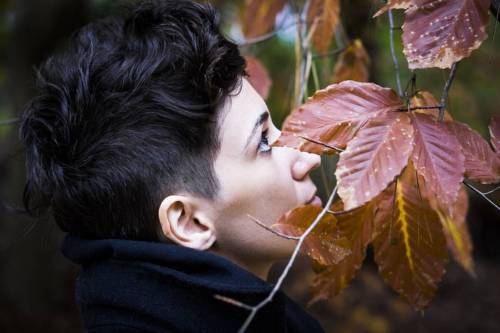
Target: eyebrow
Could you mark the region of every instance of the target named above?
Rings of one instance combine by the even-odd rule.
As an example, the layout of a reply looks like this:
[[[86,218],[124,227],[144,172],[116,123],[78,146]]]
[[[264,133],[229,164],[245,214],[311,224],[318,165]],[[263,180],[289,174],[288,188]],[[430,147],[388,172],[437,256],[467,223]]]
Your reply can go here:
[[[267,111],[265,111],[259,116],[254,125],[243,150],[244,152],[248,147],[248,146],[251,142],[256,132],[260,125],[261,125],[268,120],[269,116],[269,112]]]

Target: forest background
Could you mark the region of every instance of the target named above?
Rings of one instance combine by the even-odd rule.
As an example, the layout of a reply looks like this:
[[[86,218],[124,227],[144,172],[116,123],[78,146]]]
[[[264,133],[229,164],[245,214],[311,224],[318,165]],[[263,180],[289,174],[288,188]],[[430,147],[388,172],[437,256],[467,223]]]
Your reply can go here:
[[[76,29],[95,19],[118,12],[123,2],[108,0],[0,0],[0,284],[0,332],[34,331],[63,332],[80,330],[81,326],[74,300],[74,281],[79,269],[62,257],[58,249],[63,235],[52,220],[35,223],[15,210],[21,205],[21,196],[24,179],[24,159],[17,137],[16,119],[33,93],[33,69],[49,54],[64,44],[66,38]],[[377,271],[371,251],[356,278],[341,294],[329,300],[316,303],[306,310],[321,321],[325,331],[350,332],[435,332],[443,330],[457,332],[499,332],[500,326],[497,316],[500,311],[500,235],[499,212],[479,196],[469,193],[470,207],[467,219],[473,242],[476,277],[472,278],[457,263],[450,261],[433,301],[423,314],[416,312],[384,283]],[[485,138],[489,137],[488,126],[491,116],[499,113],[498,98],[500,91],[500,37],[494,17],[490,15],[488,38],[470,57],[463,60],[450,90],[448,107],[455,119],[468,124]],[[278,128],[292,109],[295,67],[295,27],[285,20],[292,10],[288,5],[276,19],[277,33],[271,37],[242,47],[242,52],[255,57],[266,67],[272,81],[267,102]],[[382,6],[382,2],[369,0],[342,1],[341,14],[343,30],[350,40],[361,39],[370,57],[369,80],[382,86],[396,88],[395,71],[390,52],[389,23],[386,14],[373,20],[372,15]],[[284,290],[304,307],[310,296],[308,288],[312,275],[307,258],[300,258],[285,281]],[[224,20],[224,30],[229,37],[240,43],[244,43],[239,17],[245,1],[212,1],[221,12]],[[418,70],[418,85],[439,96],[449,72],[438,69]],[[333,187],[335,158],[323,156],[324,169],[315,171],[313,177],[324,203],[328,193],[324,187]],[[319,74],[322,88],[328,84],[340,52],[334,38],[330,54],[313,60],[321,70]],[[401,31],[394,29],[396,51],[401,69],[402,82],[406,84],[410,76],[401,46]],[[271,272],[270,280],[276,280],[285,263],[278,263]],[[395,11],[395,27],[403,24],[403,12]],[[499,192],[490,197],[498,203]],[[311,83],[307,96],[315,91]]]

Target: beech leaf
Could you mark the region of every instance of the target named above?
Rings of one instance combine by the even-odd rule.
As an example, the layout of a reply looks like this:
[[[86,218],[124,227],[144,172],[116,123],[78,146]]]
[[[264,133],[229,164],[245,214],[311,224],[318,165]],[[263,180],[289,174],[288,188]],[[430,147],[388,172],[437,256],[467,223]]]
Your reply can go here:
[[[322,219],[305,239],[301,249],[303,253],[306,254],[323,265],[335,264],[339,262],[351,253],[350,246],[348,239],[337,233],[337,222],[334,216],[330,214],[325,214]],[[286,213],[280,217],[277,223],[271,226],[272,229],[284,235],[298,237],[302,235],[322,210],[321,206],[311,205],[304,205],[296,208]]]
[[[261,36],[273,30],[277,14],[282,10],[287,2],[286,0],[246,0],[242,12],[242,16],[241,20],[243,33],[246,38],[253,38]]]
[[[335,174],[338,182],[338,193],[345,205],[345,209],[352,209],[358,207],[371,200],[381,193],[400,173],[407,164],[410,155],[413,149],[413,130],[408,114],[401,112],[389,112],[370,120],[358,133],[354,139],[349,143],[346,150],[341,153]]]
[[[470,274],[474,277],[474,263],[472,255],[473,246],[466,222],[466,215],[468,208],[468,200],[467,193],[463,186],[459,190],[458,198],[453,206],[451,214],[447,214],[440,211],[438,213],[443,229],[449,249],[457,262]]]
[[[414,128],[415,146],[412,156],[412,161],[418,173],[422,175],[428,187],[434,194],[438,201],[438,205],[445,210],[452,205],[456,201],[459,188],[462,181],[465,169],[464,164],[465,159],[458,141],[456,137],[448,131],[447,127],[444,122],[440,122],[429,115],[418,113],[413,113],[412,122]]]
[[[369,77],[370,58],[363,45],[361,39],[357,39],[340,54],[334,68],[331,83],[338,83],[347,80],[351,80],[363,82],[368,81]]]
[[[478,48],[487,37],[486,28],[489,14],[488,9],[491,0],[412,0],[413,4],[406,9],[403,27],[403,35],[404,53],[408,61],[410,69],[435,67],[442,68],[450,68],[453,64],[470,55],[472,51]]]
[[[388,0],[387,4],[385,5],[378,11],[372,17],[376,17],[384,13],[389,10],[396,9],[406,9],[413,5],[413,0]]]
[[[341,262],[323,267],[321,272],[314,276],[312,284],[312,296],[307,305],[309,306],[322,299],[327,299],[340,293],[351,281],[361,266],[366,254],[366,249],[372,238],[373,220],[375,201],[373,201],[368,204],[353,210],[341,213],[336,215],[337,221],[337,231],[341,236],[346,238],[350,241],[352,253],[343,259]],[[333,207],[340,206],[335,204],[331,206],[333,210],[341,210]]]
[[[340,11],[340,0],[310,0],[307,16],[307,20],[310,26],[314,28],[312,39],[313,44],[318,52],[318,53],[323,54],[327,52],[329,48],[338,23]]]
[[[472,180],[485,184],[490,184],[500,182],[500,166],[498,163],[496,154],[490,147],[487,141],[482,138],[481,135],[472,129],[466,124],[453,121],[455,122],[446,122],[446,124],[451,133],[453,133],[460,143],[465,159],[464,163],[465,171],[465,177]]]
[[[421,309],[428,305],[434,296],[437,286],[445,271],[445,266],[448,259],[445,239],[438,215],[421,195],[417,184],[415,170],[410,162],[394,186],[389,187],[394,190],[383,192],[393,199],[394,205],[382,210],[385,216],[379,217],[376,227],[376,235],[373,240],[375,260],[384,279],[391,287],[417,309]]]
[[[246,71],[249,75],[249,82],[261,96],[263,99],[267,99],[272,82],[269,74],[267,70],[261,62],[256,58],[247,54],[245,57],[246,63]]]
[[[285,146],[312,153],[321,154],[330,154],[336,152],[332,147],[341,149],[345,148],[347,144],[368,120],[385,112],[398,109],[403,107],[403,103],[392,89],[381,87],[373,83],[365,83],[348,80],[337,84],[333,84],[322,90],[319,90],[302,105],[288,116],[283,124],[281,136],[271,146]],[[310,140],[323,143],[318,145]]]
[[[500,116],[493,116],[490,123],[489,128],[491,143],[496,153],[499,154],[500,152]]]

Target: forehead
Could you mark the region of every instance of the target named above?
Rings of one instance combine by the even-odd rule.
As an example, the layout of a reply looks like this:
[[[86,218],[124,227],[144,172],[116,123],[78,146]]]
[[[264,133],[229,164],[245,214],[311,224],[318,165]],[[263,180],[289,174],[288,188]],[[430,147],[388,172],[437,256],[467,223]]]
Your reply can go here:
[[[228,98],[222,110],[222,114],[220,127],[221,151],[232,152],[241,152],[252,129],[255,123],[261,114],[267,110],[267,105],[261,97],[250,84],[247,80],[243,78],[241,88],[234,93],[240,92],[236,95],[233,95]]]

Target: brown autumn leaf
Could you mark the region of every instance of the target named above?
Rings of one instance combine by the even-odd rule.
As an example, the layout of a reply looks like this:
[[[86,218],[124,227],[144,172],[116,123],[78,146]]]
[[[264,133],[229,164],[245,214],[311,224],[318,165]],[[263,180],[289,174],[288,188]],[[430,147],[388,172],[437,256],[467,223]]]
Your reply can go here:
[[[351,253],[349,240],[337,232],[337,222],[334,216],[330,214],[326,214],[322,219],[305,239],[301,251],[306,254],[323,265],[328,265],[335,264],[339,262]],[[272,229],[282,234],[289,236],[301,236],[321,212],[322,207],[314,205],[304,205],[287,212],[279,218],[277,223],[271,226]]]
[[[363,263],[366,253],[366,248],[371,241],[372,235],[374,209],[376,200],[354,210],[344,212],[336,215],[337,221],[337,233],[350,241],[352,253],[338,263],[322,267],[320,272],[314,276],[312,284],[312,296],[307,305],[307,307],[320,300],[329,298],[338,294],[349,284]],[[333,204],[331,210],[340,211],[338,204]],[[313,264],[318,265],[317,261]]]
[[[424,179],[431,192],[433,193],[437,201],[439,207],[445,211],[451,207],[456,200],[459,188],[462,181],[465,169],[464,164],[465,159],[461,149],[460,144],[455,136],[449,132],[446,125],[427,114],[413,113],[411,118],[414,129],[415,145],[412,156],[412,160],[416,170]]]
[[[287,2],[286,0],[246,0],[242,12],[242,16],[241,20],[243,33],[246,38],[253,38],[261,36],[273,30],[277,14],[282,10]]]
[[[477,49],[487,37],[486,28],[489,16],[488,11],[490,0],[413,0],[413,4],[405,12],[405,20],[403,26],[403,35],[404,53],[408,61],[410,69],[435,67],[442,68],[450,68],[452,64],[469,56],[473,50]]]
[[[438,210],[438,214],[441,222],[448,247],[457,262],[470,274],[474,277],[474,263],[472,255],[473,246],[466,222],[466,215],[468,208],[468,200],[467,193],[464,187],[462,185],[459,191],[458,198],[452,208],[451,214],[442,213],[442,212]]]
[[[322,90],[319,90],[302,105],[288,116],[283,124],[281,136],[271,146],[285,146],[308,152],[319,154],[331,154],[337,151],[329,147],[344,149],[349,141],[353,138],[359,129],[370,119],[388,111],[395,110],[403,107],[403,103],[392,89],[381,87],[373,83],[364,83],[348,80],[337,84],[333,84]]]
[[[482,138],[481,135],[472,129],[467,124],[454,121],[445,123],[451,133],[453,133],[459,142],[461,146],[465,159],[464,163],[465,171],[465,177],[472,180],[485,184],[493,184],[500,181],[500,166],[497,161],[498,157],[490,147],[487,141]]]
[[[364,47],[362,42],[360,39],[356,39],[349,47],[340,54],[334,68],[331,83],[338,83],[347,80],[351,80],[365,82],[369,80],[369,74],[370,58]]]
[[[380,217],[375,225],[376,233],[373,242],[375,260],[384,279],[391,287],[417,309],[421,309],[428,305],[434,296],[437,286],[443,275],[448,258],[445,239],[438,215],[421,195],[417,183],[415,170],[410,162],[396,183],[394,191],[384,193],[394,200],[393,206],[380,207],[385,217]]]
[[[249,82],[261,96],[263,99],[267,99],[272,81],[269,74],[267,70],[264,66],[258,59],[254,57],[249,55],[245,55],[244,57],[246,61],[246,71],[249,75]]]
[[[319,54],[323,54],[327,53],[329,48],[339,20],[340,8],[340,0],[310,0],[307,16],[307,20],[310,26],[315,26],[312,38],[312,42]]]
[[[389,10],[396,9],[406,9],[413,5],[413,0],[388,0],[387,4],[386,4],[378,11],[372,17],[376,17],[384,13]]]
[[[359,132],[354,139],[347,144],[347,149],[341,153],[335,174],[338,182],[338,193],[344,203],[346,209],[352,209],[360,206],[371,200],[381,193],[400,173],[407,164],[410,155],[413,149],[413,128],[408,114],[403,112],[388,112],[370,120]]]
[[[492,116],[491,121],[489,127],[490,137],[491,143],[496,153],[499,154],[500,152],[500,116]]]

